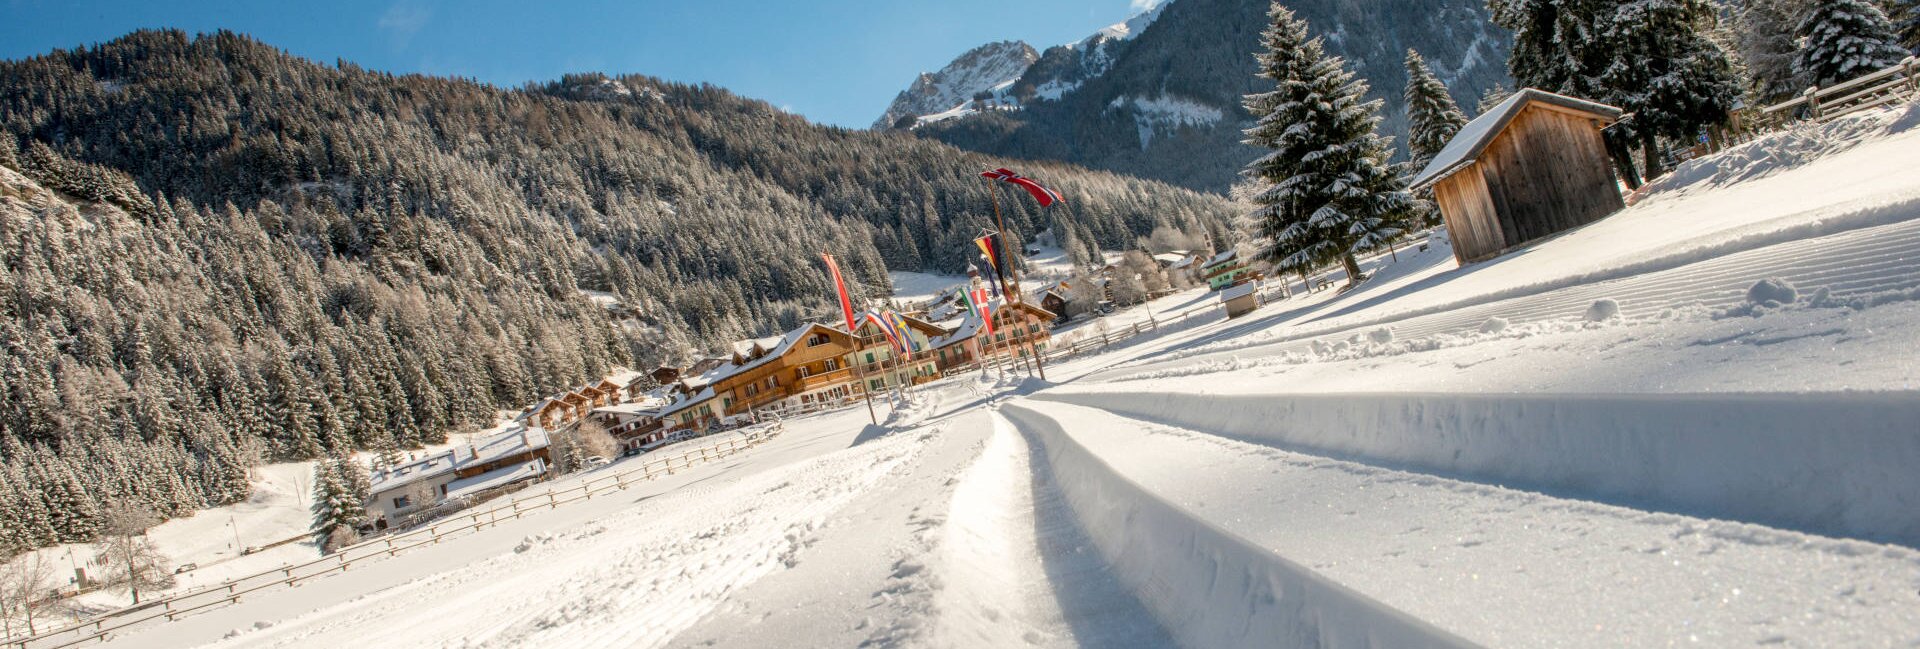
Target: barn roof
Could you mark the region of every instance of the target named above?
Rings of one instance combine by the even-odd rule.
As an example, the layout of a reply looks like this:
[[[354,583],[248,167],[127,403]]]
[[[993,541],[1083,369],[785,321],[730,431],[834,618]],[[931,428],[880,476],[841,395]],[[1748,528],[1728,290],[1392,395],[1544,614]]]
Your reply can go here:
[[[1482,115],[1465,125],[1413,180],[1411,186],[1416,189],[1425,187],[1454,174],[1472,164],[1486,148],[1528,104],[1535,102],[1547,103],[1610,121],[1620,117],[1623,112],[1619,108],[1532,88],[1524,88]]]

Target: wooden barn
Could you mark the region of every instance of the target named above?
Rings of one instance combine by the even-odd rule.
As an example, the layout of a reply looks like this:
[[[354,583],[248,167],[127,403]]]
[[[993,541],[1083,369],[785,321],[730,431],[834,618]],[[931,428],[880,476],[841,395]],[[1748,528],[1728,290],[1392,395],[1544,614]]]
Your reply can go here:
[[[1621,116],[1621,109],[1528,87],[1466,125],[1414,179],[1413,188],[1431,187],[1451,236],[1456,259],[1463,264],[1488,259],[1518,245],[1598,220],[1624,207],[1600,130]]]

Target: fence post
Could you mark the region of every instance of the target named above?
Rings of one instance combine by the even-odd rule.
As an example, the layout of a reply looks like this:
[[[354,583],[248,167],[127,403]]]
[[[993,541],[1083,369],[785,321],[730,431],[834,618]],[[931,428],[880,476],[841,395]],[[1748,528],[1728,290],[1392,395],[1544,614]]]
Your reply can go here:
[[[1905,69],[1905,74],[1910,91],[1920,95],[1920,57],[1910,56],[1904,60],[1902,64]]]
[[[1818,86],[1811,86],[1803,92],[1803,96],[1806,100],[1808,106],[1810,117],[1815,121],[1820,120],[1821,112],[1818,97]]]

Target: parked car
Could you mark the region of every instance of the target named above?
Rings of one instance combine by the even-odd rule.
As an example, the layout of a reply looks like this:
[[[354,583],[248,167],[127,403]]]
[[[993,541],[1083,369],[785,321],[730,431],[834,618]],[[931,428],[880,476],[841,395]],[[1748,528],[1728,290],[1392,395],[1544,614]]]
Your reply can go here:
[[[590,456],[585,459],[585,466],[590,469],[605,466],[610,463],[609,459],[603,456],[594,455],[596,456]]]

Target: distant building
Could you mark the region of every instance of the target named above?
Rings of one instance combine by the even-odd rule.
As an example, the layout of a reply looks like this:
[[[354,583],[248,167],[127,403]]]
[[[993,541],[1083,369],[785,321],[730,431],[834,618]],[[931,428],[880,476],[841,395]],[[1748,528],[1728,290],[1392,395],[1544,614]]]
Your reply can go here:
[[[1229,248],[1208,260],[1201,268],[1201,275],[1212,291],[1218,291],[1237,284],[1251,273],[1250,267],[1245,264],[1237,250]]]
[[[1258,292],[1258,282],[1248,282],[1229,287],[1220,291],[1220,299],[1225,309],[1228,318],[1236,318],[1256,310],[1261,304]]]
[[[951,332],[931,340],[937,365],[941,372],[1000,356],[1025,358],[1036,352],[1044,352],[1050,339],[1050,328],[1056,317],[1053,312],[1028,302],[995,302],[992,306],[994,333],[987,334],[982,320],[975,314],[969,314],[958,323]]]
[[[1465,126],[1413,180],[1414,188],[1431,187],[1446,224],[1457,261],[1465,263],[1492,258],[1513,247],[1598,220],[1624,207],[1600,130],[1621,116],[1618,108],[1527,87]]]
[[[484,496],[490,492],[545,475],[550,460],[548,435],[546,429],[516,425],[503,432],[371,474],[370,497],[366,507],[376,529],[384,529],[399,522],[406,515],[429,507],[442,500]]]

